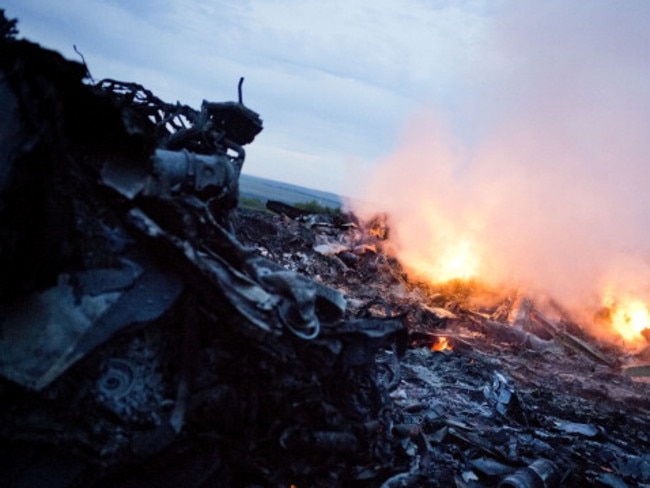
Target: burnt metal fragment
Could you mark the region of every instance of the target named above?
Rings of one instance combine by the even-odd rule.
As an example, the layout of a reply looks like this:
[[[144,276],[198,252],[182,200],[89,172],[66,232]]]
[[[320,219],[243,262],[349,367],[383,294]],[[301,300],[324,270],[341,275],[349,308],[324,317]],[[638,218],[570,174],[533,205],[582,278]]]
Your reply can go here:
[[[528,423],[525,410],[514,387],[502,374],[495,372],[491,385],[486,385],[483,390],[485,398],[499,415],[510,418],[524,424]]]
[[[505,477],[498,486],[501,488],[554,488],[560,486],[561,476],[559,468],[552,461],[545,459],[538,459],[528,466]]]

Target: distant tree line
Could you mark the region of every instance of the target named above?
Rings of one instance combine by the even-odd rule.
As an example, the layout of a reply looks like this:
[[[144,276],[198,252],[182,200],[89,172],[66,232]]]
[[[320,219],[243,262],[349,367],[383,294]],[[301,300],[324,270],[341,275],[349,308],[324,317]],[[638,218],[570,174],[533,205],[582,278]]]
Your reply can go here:
[[[267,211],[267,210],[263,201],[257,198],[245,197],[241,197],[239,200],[238,207],[253,210]]]
[[[340,207],[330,207],[322,205],[316,199],[308,202],[296,202],[293,206],[299,209],[313,213],[334,215],[338,215],[342,212]],[[258,210],[267,211],[266,206],[264,202],[258,198],[246,197],[239,198],[239,207],[254,210]]]
[[[294,204],[295,207],[304,210],[314,213],[328,214],[333,215],[337,215],[341,213],[341,208],[339,207],[334,208],[322,205],[316,200],[312,200],[308,202],[299,202]]]

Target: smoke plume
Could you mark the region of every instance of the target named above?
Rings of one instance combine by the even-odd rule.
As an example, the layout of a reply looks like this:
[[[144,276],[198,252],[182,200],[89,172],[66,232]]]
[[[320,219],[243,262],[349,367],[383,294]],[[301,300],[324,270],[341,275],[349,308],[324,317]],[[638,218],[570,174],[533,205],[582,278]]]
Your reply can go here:
[[[620,293],[633,293],[650,302],[650,153],[650,29],[645,28],[650,17],[650,4],[643,1],[555,1],[541,2],[508,1],[491,14],[490,35],[478,59],[482,60],[463,83],[465,104],[452,117],[430,106],[412,118],[399,148],[380,164],[367,183],[364,199],[379,202],[389,214],[397,253],[419,263],[444,257],[450,245],[457,251],[465,246],[473,252],[478,277],[493,283],[517,284],[533,293],[546,294],[574,309],[592,306],[608,286]]]

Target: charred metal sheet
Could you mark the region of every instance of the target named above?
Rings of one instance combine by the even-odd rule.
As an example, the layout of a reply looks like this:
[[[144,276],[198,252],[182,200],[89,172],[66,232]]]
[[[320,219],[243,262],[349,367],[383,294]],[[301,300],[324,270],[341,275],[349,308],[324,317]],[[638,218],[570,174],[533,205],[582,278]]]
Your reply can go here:
[[[70,279],[74,286],[77,296],[89,295],[93,296],[98,294],[121,290],[132,285],[135,281],[143,272],[143,268],[134,261],[124,260],[118,267],[108,268],[100,268],[89,270],[80,271],[71,275]]]
[[[31,295],[2,308],[2,313],[0,348],[0,373],[5,377],[30,388],[41,389],[63,373],[75,359],[71,354],[79,339],[90,330],[97,319],[119,300],[120,292],[115,292],[86,297],[77,304],[73,288],[69,283],[63,282],[57,286],[40,293]]]
[[[519,470],[503,479],[499,485],[499,488],[534,488],[538,487],[549,488],[554,488],[560,486],[561,478],[561,474],[559,469],[556,464],[549,460],[545,459],[540,459],[535,461],[525,468]]]
[[[115,304],[99,316],[88,333],[82,336],[73,349],[73,356],[82,357],[110,338],[117,332],[128,325],[153,321],[158,318],[175,303],[183,290],[184,285],[177,275],[169,271],[163,271],[151,266],[136,281],[133,286],[120,295]]]
[[[93,282],[85,286],[86,293],[79,295],[71,284],[69,277],[64,277],[58,286],[37,294],[30,295],[12,304],[1,307],[0,344],[0,374],[25,386],[38,390],[48,385],[62,374],[73,364],[124,327],[136,323],[156,320],[175,302],[183,288],[179,279],[169,274],[148,270],[135,281],[121,276],[115,281],[113,276],[109,284]],[[89,274],[81,274],[82,281],[90,281]]]

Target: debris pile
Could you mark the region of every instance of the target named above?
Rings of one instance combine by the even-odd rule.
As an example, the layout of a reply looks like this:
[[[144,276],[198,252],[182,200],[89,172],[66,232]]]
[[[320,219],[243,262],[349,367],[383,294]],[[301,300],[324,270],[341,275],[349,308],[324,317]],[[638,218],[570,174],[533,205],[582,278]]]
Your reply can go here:
[[[475,290],[462,285],[436,289],[409,281],[397,261],[381,248],[388,233],[384,218],[361,223],[352,215],[313,215],[281,202],[268,202],[273,213],[237,209],[238,179],[248,145],[263,128],[260,117],[240,101],[220,103],[204,102],[200,110],[164,103],[140,85],[109,80],[84,85],[85,68],[28,42],[4,39],[0,59],[0,97],[5,115],[0,133],[0,265],[0,486],[129,486],[354,487],[479,487],[650,486],[649,386],[623,373],[624,351],[597,343],[572,322],[545,317],[526,297],[509,297],[478,307],[466,298]]]
[[[393,402],[392,435],[401,442],[394,452],[395,473],[379,486],[525,487],[596,486],[618,487],[650,486],[648,456],[650,417],[650,384],[632,378],[645,372],[648,367],[624,368],[624,362],[631,359],[631,354],[614,346],[600,343],[568,319],[551,319],[538,310],[532,300],[516,295],[473,300],[481,291],[469,283],[434,286],[409,281],[398,263],[381,249],[386,235],[379,220],[363,225],[332,225],[326,216],[289,218],[239,210],[242,239],[257,243],[259,252],[345,292],[349,306],[362,316],[368,309],[377,315],[401,317],[408,328],[408,346],[404,355],[399,357],[389,350],[382,350],[375,361],[387,372],[381,376]],[[340,243],[335,253],[319,253],[319,242]],[[249,229],[263,228],[267,238],[263,240]],[[356,259],[343,261],[347,252],[354,253]],[[406,460],[408,467],[400,471],[398,466]],[[640,361],[648,351],[635,357]]]
[[[389,436],[392,404],[376,373],[375,357],[379,348],[395,349],[405,332],[400,318],[350,315],[343,294],[266,258],[240,242],[234,234],[233,218],[244,149],[262,129],[262,119],[240,101],[236,102],[204,102],[200,110],[163,103],[140,85],[106,80],[90,85],[83,84],[84,67],[26,41],[5,40],[1,57],[0,97],[5,112],[0,177],[2,249],[0,364],[1,486],[33,486],[35,479],[48,479],[48,486],[336,486],[382,478],[393,469]]]

